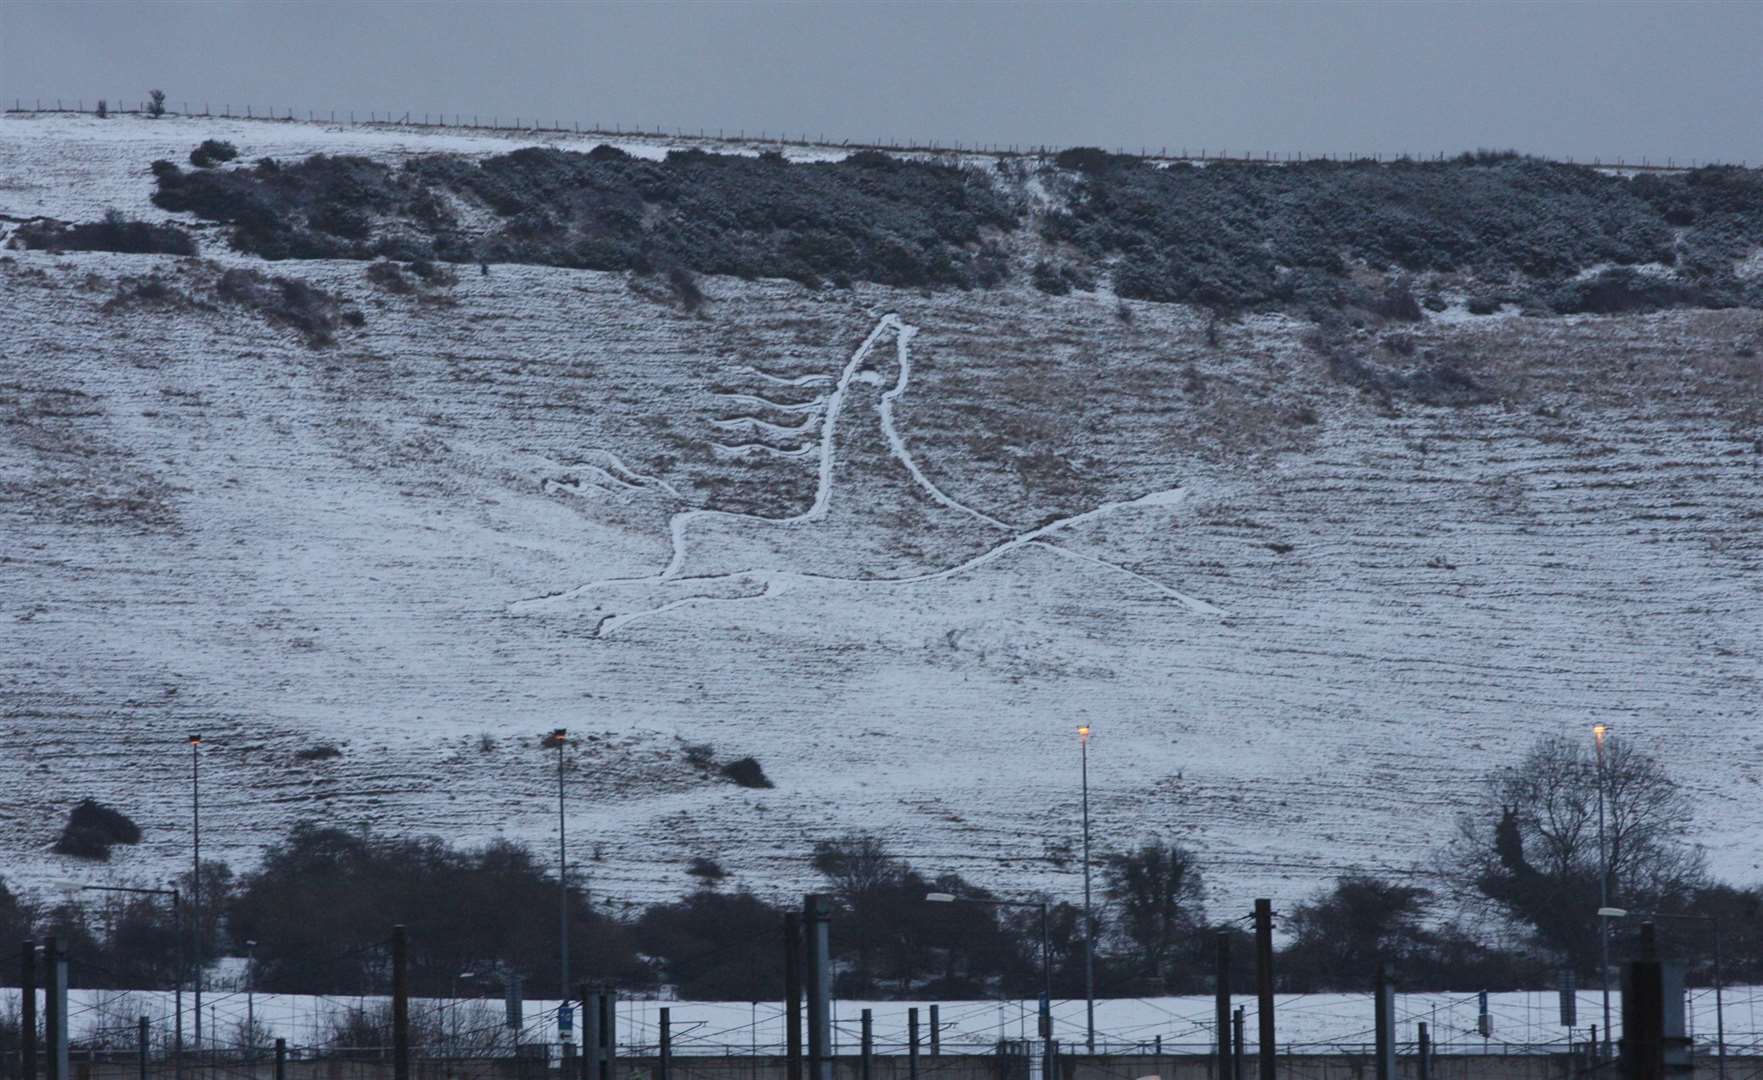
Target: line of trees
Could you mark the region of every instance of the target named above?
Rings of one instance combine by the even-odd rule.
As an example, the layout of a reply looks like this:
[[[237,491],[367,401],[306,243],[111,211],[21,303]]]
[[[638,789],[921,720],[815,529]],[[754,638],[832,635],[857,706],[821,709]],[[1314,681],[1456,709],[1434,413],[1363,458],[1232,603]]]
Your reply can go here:
[[[1585,747],[1549,737],[1490,779],[1432,868],[1398,880],[1351,873],[1280,914],[1279,983],[1286,992],[1364,989],[1379,962],[1392,965],[1409,987],[1454,991],[1548,985],[1562,969],[1595,978],[1599,905],[1691,917],[1661,924],[1697,983],[1711,980],[1713,922],[1722,928],[1727,981],[1763,978],[1763,891],[1713,882],[1690,835],[1693,807],[1657,759],[1610,738],[1601,767]],[[390,980],[384,928],[402,922],[411,930],[411,990],[420,995],[454,995],[463,972],[477,973],[465,991],[495,994],[514,973],[538,994],[558,987],[557,881],[528,847],[503,841],[467,851],[433,838],[391,838],[306,824],[269,849],[257,871],[238,877],[220,862],[203,865],[203,917],[191,928],[209,957],[238,952],[255,940],[256,984],[265,991],[347,994],[384,992]],[[818,843],[806,857],[837,906],[832,938],[840,997],[1034,995],[1047,978],[1056,997],[1083,994],[1085,940],[1082,908],[1064,901],[1048,903],[1046,975],[1042,970],[1040,913],[1032,907],[926,902],[933,892],[979,901],[999,898],[956,874],[926,875],[872,836],[851,835]],[[782,994],[781,929],[784,908],[746,891],[724,891],[719,875],[703,874],[698,892],[621,919],[595,908],[579,888],[568,893],[572,972],[640,992],[668,986],[687,999],[767,1000]],[[1207,911],[1203,859],[1190,848],[1153,839],[1097,860],[1102,888],[1095,918],[1097,990],[1107,996],[1208,992],[1218,934],[1233,937],[1234,979],[1249,985],[1253,947],[1243,922]],[[106,893],[108,903],[30,905],[0,886],[0,941],[56,934],[73,955],[76,985],[121,988],[167,986],[177,977],[179,948],[163,898]],[[1599,858],[1598,797],[1602,786],[1606,851]],[[1598,868],[1606,863],[1610,874],[1601,899]]]

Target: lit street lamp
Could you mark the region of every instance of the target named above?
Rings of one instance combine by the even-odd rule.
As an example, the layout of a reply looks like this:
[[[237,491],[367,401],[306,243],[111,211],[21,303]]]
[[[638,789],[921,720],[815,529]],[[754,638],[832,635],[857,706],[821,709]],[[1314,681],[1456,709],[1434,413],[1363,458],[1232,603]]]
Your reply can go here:
[[[542,748],[557,750],[559,840],[560,930],[560,1000],[567,1002],[570,998],[569,946],[568,940],[569,920],[569,906],[567,886],[567,858],[565,842],[564,783],[564,760],[563,751],[567,743],[567,730],[559,727],[542,738]]]
[[[1086,1029],[1086,1044],[1088,1052],[1093,1054],[1095,1050],[1093,923],[1091,904],[1090,837],[1087,771],[1087,745],[1091,730],[1087,723],[1076,728],[1080,738],[1082,790],[1082,841],[1084,886]]]
[[[1609,977],[1608,942],[1609,933],[1608,916],[1602,913],[1610,909],[1608,856],[1605,832],[1605,741],[1609,726],[1603,723],[1593,725],[1596,753],[1597,781],[1598,831],[1600,905],[1599,913],[1600,977],[1604,1031],[1603,1056],[1609,1057],[1611,1016]]]
[[[1630,912],[1624,909],[1606,906],[1599,908],[1597,913],[1601,919],[1610,920],[1640,919],[1646,921],[1665,919],[1706,922],[1710,925],[1712,934],[1716,1009],[1718,1074],[1719,1080],[1726,1080],[1726,1046],[1724,1036],[1723,979],[1722,970],[1723,966],[1719,920],[1713,916],[1685,914]]]

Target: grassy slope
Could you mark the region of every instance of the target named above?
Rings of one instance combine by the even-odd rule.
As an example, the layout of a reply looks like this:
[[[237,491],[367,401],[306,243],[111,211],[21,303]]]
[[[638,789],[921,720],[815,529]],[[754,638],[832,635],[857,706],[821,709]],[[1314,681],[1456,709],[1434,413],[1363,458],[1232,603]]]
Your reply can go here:
[[[106,874],[159,877],[184,857],[185,732],[207,733],[205,849],[242,864],[280,827],[302,815],[469,840],[505,832],[545,841],[552,779],[531,737],[558,724],[587,735],[572,782],[572,845],[601,895],[642,899],[686,889],[685,860],[709,854],[754,889],[800,889],[808,841],[849,827],[880,830],[918,863],[1003,887],[1073,889],[1074,720],[1097,725],[1092,765],[1098,834],[1123,842],[1159,830],[1205,849],[1217,904],[1295,895],[1345,866],[1404,869],[1444,835],[1473,778],[1541,731],[1576,730],[1596,716],[1665,753],[1700,797],[1716,869],[1749,880],[1758,874],[1756,647],[1760,634],[1758,364],[1732,346],[1763,331],[1757,312],[1685,312],[1607,319],[1439,318],[1412,328],[1414,358],[1378,346],[1376,329],[1343,340],[1359,356],[1402,370],[1434,350],[1498,393],[1495,403],[1455,410],[1381,400],[1333,377],[1298,323],[1268,316],[1225,327],[1217,348],[1187,308],[1046,297],[1033,293],[809,292],[792,283],[707,280],[708,311],[694,319],[621,275],[505,266],[442,291],[454,304],[376,291],[353,262],[278,265],[359,303],[368,321],[328,351],[236,311],[103,312],[115,278],[152,269],[202,280],[216,271],[162,256],[14,254],[0,269],[0,485],[6,573],[0,725],[17,751],[0,759],[0,851],[27,881],[71,872],[44,853],[68,807],[87,794],[128,809],[148,834]],[[913,451],[949,495],[1021,525],[1185,482],[1196,493],[1188,508],[1105,517],[1071,541],[1218,604],[1228,615],[1202,619],[1112,578],[1026,553],[934,587],[802,589],[757,605],[685,608],[603,641],[569,613],[517,618],[509,602],[599,576],[652,573],[667,559],[666,515],[684,504],[788,514],[813,498],[811,462],[715,455],[726,391],[753,389],[742,364],[793,374],[836,371],[883,309],[922,328],[898,422]],[[752,793],[710,780],[684,763],[682,739],[760,758],[777,789]],[[682,495],[605,484],[588,468],[606,450]],[[935,563],[938,538],[876,521],[893,544]],[[343,758],[299,764],[297,750],[336,741]]]

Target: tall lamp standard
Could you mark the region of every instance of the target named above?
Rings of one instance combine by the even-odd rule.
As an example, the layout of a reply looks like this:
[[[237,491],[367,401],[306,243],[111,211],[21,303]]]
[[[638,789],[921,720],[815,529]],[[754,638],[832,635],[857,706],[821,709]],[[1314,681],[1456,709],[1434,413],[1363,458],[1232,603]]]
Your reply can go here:
[[[1718,1074],[1719,1080],[1726,1080],[1726,1046],[1724,1036],[1723,984],[1723,962],[1719,921],[1717,917],[1691,914],[1647,913],[1630,912],[1624,909],[1612,907],[1601,907],[1597,913],[1602,920],[1640,918],[1645,920],[1672,919],[1707,922],[1712,930],[1716,1013]]]
[[[1050,989],[1050,955],[1048,929],[1048,905],[1045,899],[1034,901],[1004,900],[974,897],[959,897],[953,894],[935,892],[926,894],[925,901],[943,903],[964,902],[996,907],[1038,908],[1040,923],[1040,947],[1043,988],[1039,1004],[1037,1028],[1044,1050],[1044,1061],[1050,1062],[1052,1058],[1053,1034]]]
[[[1600,903],[1599,913],[1600,977],[1603,1023],[1603,1057],[1609,1057],[1611,1015],[1608,954],[1609,918],[1604,912],[1610,909],[1608,856],[1605,835],[1605,741],[1609,726],[1601,722],[1592,726],[1596,748]]]
[[[174,985],[174,1057],[176,1074],[180,1079],[183,1073],[182,1050],[182,1002],[184,971],[181,894],[177,888],[163,889],[136,887],[90,885],[67,881],[54,884],[71,890],[111,892],[170,897],[174,923],[174,946],[176,958],[176,969]]]
[[[1080,743],[1082,796],[1082,850],[1084,885],[1086,1028],[1086,1044],[1088,1052],[1094,1054],[1095,1048],[1093,927],[1091,899],[1090,835],[1087,771],[1087,745],[1091,732],[1088,724],[1077,727]]]
[[[567,742],[567,730],[558,727],[542,739],[541,747],[557,750],[559,842],[560,926],[560,1000],[567,1002],[570,998],[569,945],[568,939],[569,921],[569,906],[567,886],[567,858],[565,841],[564,764],[563,752]]]
[[[199,792],[199,753],[202,742],[201,734],[190,734],[188,740],[192,755],[192,884],[192,939],[194,959],[192,974],[194,1009],[193,1047],[200,1056],[202,1045],[202,979],[201,882]]]

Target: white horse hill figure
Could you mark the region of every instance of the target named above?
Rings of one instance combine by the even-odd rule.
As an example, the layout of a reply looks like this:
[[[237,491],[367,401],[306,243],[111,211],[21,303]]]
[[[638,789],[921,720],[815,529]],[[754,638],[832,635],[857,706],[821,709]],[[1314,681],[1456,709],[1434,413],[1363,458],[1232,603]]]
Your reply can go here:
[[[1131,579],[1198,613],[1219,614],[1218,608],[1135,571],[1060,543],[1058,533],[1102,516],[1133,507],[1175,507],[1186,498],[1185,488],[1166,489],[1024,530],[956,501],[926,476],[908,451],[894,423],[893,404],[909,387],[912,342],[917,330],[890,313],[881,318],[834,380],[822,375],[789,379],[751,372],[772,382],[801,387],[833,385],[825,398],[799,404],[780,404],[758,396],[727,394],[729,401],[807,418],[783,425],[746,415],[714,422],[724,430],[751,430],[782,437],[819,432],[818,443],[787,452],[757,443],[718,446],[719,455],[762,453],[818,457],[818,482],[813,503],[800,514],[779,518],[697,508],[676,513],[670,520],[672,556],[656,575],[594,580],[563,592],[517,602],[511,610],[579,609],[597,619],[596,634],[604,638],[636,620],[692,604],[759,600],[796,585],[820,582],[899,587],[929,583],[962,574],[1029,546]],[[920,540],[934,544],[937,554],[923,552]]]

